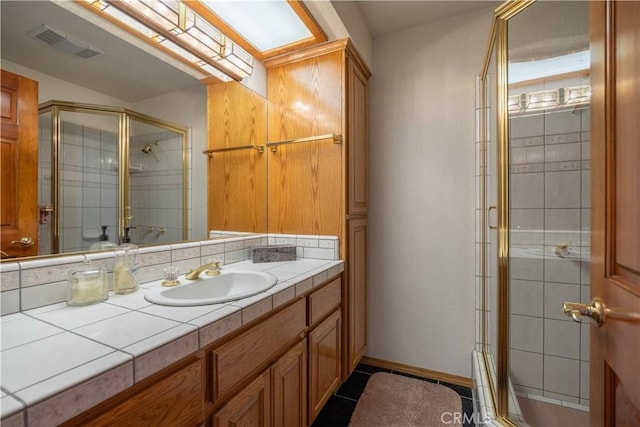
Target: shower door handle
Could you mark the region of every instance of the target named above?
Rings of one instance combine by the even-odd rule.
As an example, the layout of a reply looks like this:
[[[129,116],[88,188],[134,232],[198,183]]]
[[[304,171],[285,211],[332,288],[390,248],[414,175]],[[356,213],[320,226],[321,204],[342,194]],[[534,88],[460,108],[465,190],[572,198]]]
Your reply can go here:
[[[601,298],[595,297],[590,304],[586,304],[567,302],[563,303],[563,310],[564,314],[573,318],[573,320],[580,323],[582,316],[589,317],[600,328],[606,319],[613,319],[629,321],[640,321],[640,312],[633,312],[617,308],[607,308]]]
[[[495,230],[498,228],[497,225],[491,225],[491,214],[492,210],[495,210],[497,213],[497,207],[495,206],[490,206],[488,209],[487,213],[488,217],[488,225],[489,229]]]

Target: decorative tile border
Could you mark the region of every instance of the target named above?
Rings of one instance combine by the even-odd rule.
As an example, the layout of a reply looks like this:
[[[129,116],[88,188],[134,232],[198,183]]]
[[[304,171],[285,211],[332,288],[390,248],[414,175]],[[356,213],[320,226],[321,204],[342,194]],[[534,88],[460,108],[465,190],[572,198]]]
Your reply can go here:
[[[235,236],[230,238],[145,247],[139,249],[139,266],[136,276],[141,284],[161,279],[163,275],[163,268],[173,265],[178,266],[182,272],[206,263],[211,257],[222,258],[224,264],[232,264],[250,259],[252,247],[270,244],[292,244],[297,246],[297,257],[327,260],[339,260],[339,242],[337,237],[331,236],[266,234],[262,235],[248,234],[238,237],[238,233],[225,234],[220,232],[210,232],[214,236],[231,235]],[[81,255],[64,256],[0,264],[2,299],[0,313],[4,315],[66,301],[67,271],[88,259],[106,267],[109,272],[110,290],[112,286],[113,255],[108,252],[94,253],[87,252]]]

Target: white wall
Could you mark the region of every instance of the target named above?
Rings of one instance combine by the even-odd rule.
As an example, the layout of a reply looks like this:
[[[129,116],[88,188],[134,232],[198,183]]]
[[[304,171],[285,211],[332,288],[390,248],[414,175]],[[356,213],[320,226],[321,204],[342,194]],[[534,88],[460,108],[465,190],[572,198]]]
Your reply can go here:
[[[368,240],[368,356],[463,376],[471,377],[471,353],[474,348],[474,298],[475,96],[475,76],[480,70],[487,43],[492,14],[492,7],[373,39],[373,56],[375,66],[370,84],[370,206]]]
[[[3,59],[2,62],[2,68],[8,71],[36,80],[39,84],[38,103],[42,103],[53,100],[57,100],[81,103],[86,103],[118,107],[131,108],[127,102],[57,78]]]

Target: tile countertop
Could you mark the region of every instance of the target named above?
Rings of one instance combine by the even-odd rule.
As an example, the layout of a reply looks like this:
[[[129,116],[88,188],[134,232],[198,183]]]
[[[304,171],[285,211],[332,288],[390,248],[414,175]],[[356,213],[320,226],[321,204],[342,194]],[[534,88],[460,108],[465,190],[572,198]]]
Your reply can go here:
[[[210,344],[225,335],[344,271],[343,262],[314,259],[299,259],[295,261],[252,264],[249,260],[227,265],[224,270],[248,270],[267,271],[279,277],[277,284],[267,291],[255,296],[227,303],[188,307],[180,307],[156,305],[143,299],[147,290],[160,286],[160,280],[143,284],[138,292],[127,295],[115,295],[111,292],[106,302],[84,307],[68,307],[64,302],[5,316],[1,318],[1,401],[0,410],[3,426],[40,426],[57,425],[90,408],[168,366]]]

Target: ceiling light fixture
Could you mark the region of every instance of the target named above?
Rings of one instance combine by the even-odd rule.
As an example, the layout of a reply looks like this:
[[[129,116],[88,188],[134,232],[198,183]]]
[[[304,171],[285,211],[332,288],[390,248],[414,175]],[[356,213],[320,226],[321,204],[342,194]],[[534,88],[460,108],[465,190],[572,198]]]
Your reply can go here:
[[[251,75],[253,67],[253,57],[228,38],[225,35],[188,6],[187,2],[179,0],[79,0],[84,4],[89,4],[92,11],[133,32],[151,42],[167,49],[208,74],[221,78],[220,72],[232,79],[239,81],[244,77]]]

